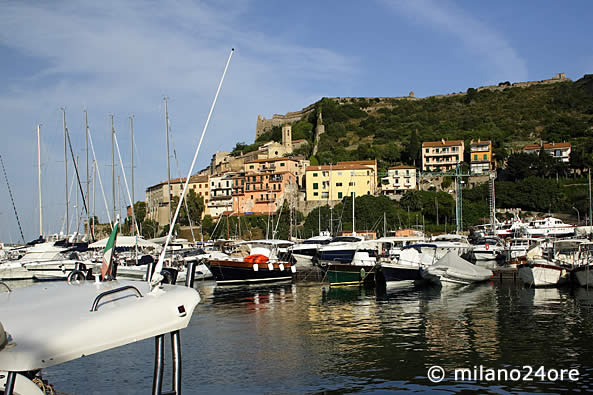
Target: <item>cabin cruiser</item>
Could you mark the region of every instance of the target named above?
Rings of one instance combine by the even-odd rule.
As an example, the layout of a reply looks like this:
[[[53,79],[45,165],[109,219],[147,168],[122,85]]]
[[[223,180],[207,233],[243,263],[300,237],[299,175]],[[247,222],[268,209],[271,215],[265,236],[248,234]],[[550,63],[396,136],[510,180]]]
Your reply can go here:
[[[549,286],[559,286],[568,283],[571,269],[567,265],[563,265],[545,258],[535,258],[529,260],[525,263],[517,265],[518,271],[518,275],[522,282],[528,286],[532,287]]]
[[[531,237],[564,237],[573,236],[575,233],[575,226],[566,224],[561,220],[553,217],[548,217],[544,219],[530,221],[525,228],[527,235]]]
[[[446,255],[439,259],[437,263],[429,266],[424,270],[422,270],[422,277],[427,281],[437,285],[452,284],[471,284],[489,280],[494,275],[491,270],[475,265],[462,258],[453,251],[449,251]]]
[[[402,249],[398,259],[381,260],[380,265],[380,270],[387,284],[388,283],[398,281],[421,280],[421,270],[433,264],[438,260],[437,255],[437,245],[425,243],[407,245]]]
[[[486,260],[491,261],[496,260],[502,257],[504,252],[505,248],[504,244],[502,240],[496,237],[485,237],[476,241],[473,245],[471,254],[475,260]]]
[[[367,242],[362,236],[337,236],[332,239],[330,243],[318,249],[317,261],[322,266],[332,263],[350,264],[354,259],[356,253],[367,253],[369,257],[377,257],[377,245],[369,241]]]
[[[290,247],[289,251],[295,262],[297,268],[305,266],[311,266],[315,257],[317,256],[318,249],[330,243],[332,237],[327,233],[312,237],[303,241],[302,243],[296,244]]]
[[[509,257],[512,261],[521,257],[525,257],[530,247],[536,243],[538,239],[531,238],[527,237],[520,237],[518,238],[512,238],[507,240],[508,249],[509,253]]]
[[[459,256],[467,256],[470,254],[472,247],[468,240],[466,236],[455,234],[444,234],[442,235],[438,235],[433,237],[430,243],[436,245],[438,250],[438,257],[439,259],[444,256],[447,252],[451,251],[455,252]]]
[[[580,244],[579,249],[578,261],[574,265],[572,273],[573,279],[578,285],[584,287],[588,287],[593,286],[593,242],[587,242]]]
[[[16,261],[8,261],[4,262],[0,262],[0,281],[23,280],[29,280],[33,279],[33,273],[25,268],[20,262]]]

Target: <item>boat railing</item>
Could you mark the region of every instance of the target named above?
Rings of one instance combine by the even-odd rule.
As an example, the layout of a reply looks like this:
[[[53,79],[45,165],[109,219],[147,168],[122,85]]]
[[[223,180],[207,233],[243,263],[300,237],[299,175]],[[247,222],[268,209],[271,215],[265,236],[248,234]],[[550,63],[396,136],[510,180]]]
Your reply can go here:
[[[133,290],[136,292],[136,296],[140,298],[144,297],[143,296],[139,290],[135,287],[130,285],[126,285],[128,286],[125,286],[113,289],[103,292],[96,297],[94,301],[90,311],[92,312],[97,311],[99,306],[99,301],[106,296],[122,292],[129,290]]]

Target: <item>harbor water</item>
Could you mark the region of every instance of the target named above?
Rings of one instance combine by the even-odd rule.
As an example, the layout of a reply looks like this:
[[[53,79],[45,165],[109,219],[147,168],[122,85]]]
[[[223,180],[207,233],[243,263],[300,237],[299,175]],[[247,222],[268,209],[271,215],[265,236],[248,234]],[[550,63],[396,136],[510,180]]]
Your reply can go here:
[[[380,393],[426,391],[449,393],[463,391],[500,393],[533,392],[558,393],[570,390],[589,391],[593,389],[593,289],[528,289],[513,283],[490,283],[473,286],[430,288],[404,284],[388,288],[385,293],[361,288],[329,288],[321,283],[305,283],[243,287],[217,287],[213,281],[195,283],[202,299],[187,329],[181,331],[183,368],[183,393]],[[44,370],[44,377],[59,390],[71,394],[145,394],[151,391],[153,369],[154,339],[149,339]],[[454,378],[454,369],[519,369],[524,377],[527,365],[535,369],[578,370],[578,381],[554,379],[554,375],[529,377],[530,381],[508,379],[491,381],[488,377]],[[446,374],[441,382],[432,383],[427,376],[431,366],[440,366]],[[166,365],[170,369],[169,342],[167,338]],[[170,372],[166,370],[164,390],[169,388]]]

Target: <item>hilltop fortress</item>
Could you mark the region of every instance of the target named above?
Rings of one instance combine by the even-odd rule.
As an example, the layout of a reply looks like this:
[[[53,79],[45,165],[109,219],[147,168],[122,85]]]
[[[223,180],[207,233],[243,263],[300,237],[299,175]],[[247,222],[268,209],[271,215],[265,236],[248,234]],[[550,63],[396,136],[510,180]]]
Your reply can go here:
[[[262,134],[270,130],[275,126],[281,126],[301,120],[315,110],[316,105],[315,103],[306,107],[299,111],[293,112],[288,112],[286,115],[274,114],[271,119],[267,119],[258,114],[256,126],[256,139]],[[498,91],[513,87],[518,87],[522,88],[537,85],[571,81],[564,73],[558,73],[550,79],[536,81],[518,82],[514,83],[506,82],[502,82],[497,85],[482,86],[476,89],[478,92],[485,90]],[[408,96],[394,97],[387,97],[369,98],[371,97],[359,98],[348,97],[344,98],[338,97],[329,98],[341,104],[349,103],[360,99],[373,100],[379,99],[380,102],[392,100],[413,100],[438,99],[442,98],[467,95],[467,92],[462,92],[429,96],[424,98],[416,98],[413,91]]]

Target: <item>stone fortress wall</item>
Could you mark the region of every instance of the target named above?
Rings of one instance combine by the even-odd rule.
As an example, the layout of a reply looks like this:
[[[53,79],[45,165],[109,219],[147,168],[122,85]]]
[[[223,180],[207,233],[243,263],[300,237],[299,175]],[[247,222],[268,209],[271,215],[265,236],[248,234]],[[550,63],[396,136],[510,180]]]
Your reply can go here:
[[[274,114],[271,119],[267,119],[258,114],[256,128],[256,139],[262,134],[270,130],[275,126],[281,127],[285,124],[299,121],[315,110],[315,104],[312,104],[299,111],[289,112],[286,115]],[[370,101],[378,99],[380,103],[395,100],[424,100],[433,98],[435,99],[467,95],[467,92],[460,92],[436,95],[420,98],[415,97],[414,92],[410,92],[409,96],[391,97],[337,97],[329,99],[342,104],[352,103],[362,99]],[[519,82],[513,83],[507,82],[503,82],[497,85],[482,86],[476,89],[478,92],[484,90],[499,91],[511,87],[527,87],[544,84],[551,84],[561,82],[572,81],[563,73],[558,73],[550,79],[535,81]],[[374,104],[375,110],[379,107],[389,107],[389,104],[382,105],[378,103],[378,106]]]

